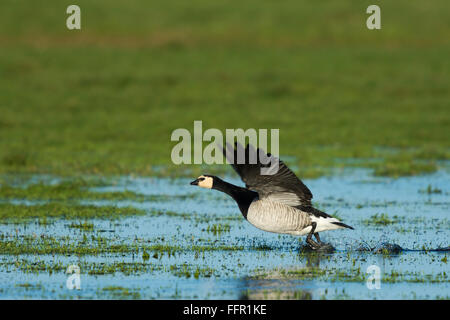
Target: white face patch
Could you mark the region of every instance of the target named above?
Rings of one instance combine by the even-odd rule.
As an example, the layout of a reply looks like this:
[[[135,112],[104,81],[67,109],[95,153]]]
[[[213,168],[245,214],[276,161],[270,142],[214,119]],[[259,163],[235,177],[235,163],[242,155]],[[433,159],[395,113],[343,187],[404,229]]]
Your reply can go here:
[[[199,183],[198,181],[198,186],[204,188],[211,189],[213,185],[213,178],[211,177],[207,177],[202,175],[198,177]]]

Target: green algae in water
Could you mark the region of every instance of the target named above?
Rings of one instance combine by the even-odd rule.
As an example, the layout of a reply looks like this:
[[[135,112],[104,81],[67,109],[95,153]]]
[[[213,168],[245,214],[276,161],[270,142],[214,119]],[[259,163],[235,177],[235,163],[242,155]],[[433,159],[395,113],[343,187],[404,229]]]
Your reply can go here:
[[[78,229],[86,231],[93,231],[94,229],[94,224],[86,221],[82,222],[78,222],[78,223],[73,222],[67,227],[71,228]]]

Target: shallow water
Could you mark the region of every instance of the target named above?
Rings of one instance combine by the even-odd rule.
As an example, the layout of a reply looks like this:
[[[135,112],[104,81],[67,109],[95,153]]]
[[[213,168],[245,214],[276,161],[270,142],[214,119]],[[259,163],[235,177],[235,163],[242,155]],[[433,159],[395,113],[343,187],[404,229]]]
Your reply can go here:
[[[442,298],[447,299],[450,295],[448,251],[433,251],[439,248],[448,248],[450,236],[449,208],[450,174],[445,170],[429,175],[393,179],[373,177],[368,170],[358,169],[323,178],[305,181],[313,193],[315,206],[330,214],[335,214],[356,230],[338,230],[321,233],[321,239],[337,248],[335,253],[323,254],[302,252],[304,238],[266,233],[255,228],[244,220],[233,201],[217,191],[200,189],[189,185],[190,179],[169,179],[121,177],[109,180],[109,186],[93,188],[97,192],[130,190],[138,193],[153,196],[151,201],[94,201],[82,199],[84,204],[128,206],[144,209],[148,214],[111,220],[91,219],[93,230],[80,230],[69,227],[73,221],[55,220],[43,225],[35,221],[24,224],[0,224],[0,235],[4,241],[22,241],[28,237],[35,239],[38,247],[40,239],[52,238],[66,245],[77,245],[84,239],[104,239],[108,246],[120,244],[137,250],[78,255],[58,254],[6,254],[0,251],[0,297],[4,299],[28,298],[32,299],[163,298],[235,299],[239,298],[260,299],[431,299]],[[70,275],[64,273],[69,265],[80,266],[81,290],[69,290],[65,284]],[[380,289],[369,289],[366,282],[370,274],[365,272],[370,265],[376,265],[381,273]],[[405,250],[397,254],[366,252],[358,249],[380,247],[385,243],[397,244]],[[35,176],[19,182],[24,185],[41,181],[56,183],[57,177]],[[372,216],[385,213],[393,222],[386,225],[376,222]],[[175,249],[142,250],[153,245],[167,245]],[[426,193],[428,185],[439,189],[441,193]],[[214,223],[226,229],[220,232],[212,231]],[[226,180],[236,184],[242,184],[235,176]],[[31,204],[35,202],[16,199],[13,202]]]

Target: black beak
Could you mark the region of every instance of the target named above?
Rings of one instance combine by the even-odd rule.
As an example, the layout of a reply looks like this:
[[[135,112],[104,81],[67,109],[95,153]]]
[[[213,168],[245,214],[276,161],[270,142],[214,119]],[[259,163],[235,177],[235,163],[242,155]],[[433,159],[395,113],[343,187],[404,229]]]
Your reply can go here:
[[[197,179],[193,181],[189,184],[192,185],[198,185],[199,180]]]

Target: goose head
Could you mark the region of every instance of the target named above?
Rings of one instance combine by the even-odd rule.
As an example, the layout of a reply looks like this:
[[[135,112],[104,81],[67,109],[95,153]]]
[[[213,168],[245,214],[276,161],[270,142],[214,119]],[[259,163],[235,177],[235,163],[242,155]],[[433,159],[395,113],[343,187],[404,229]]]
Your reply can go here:
[[[208,175],[201,175],[195,180],[190,183],[192,185],[196,185],[200,187],[208,189],[212,189],[213,187],[214,181],[216,178],[216,177]]]

